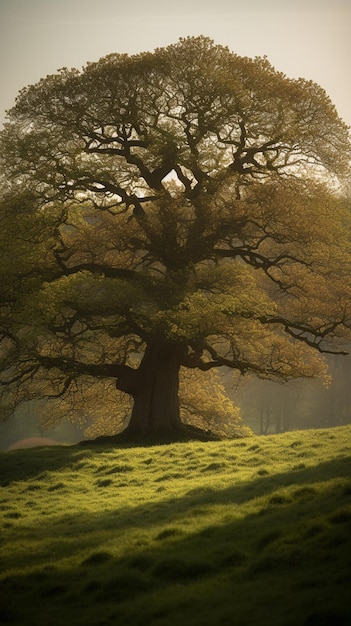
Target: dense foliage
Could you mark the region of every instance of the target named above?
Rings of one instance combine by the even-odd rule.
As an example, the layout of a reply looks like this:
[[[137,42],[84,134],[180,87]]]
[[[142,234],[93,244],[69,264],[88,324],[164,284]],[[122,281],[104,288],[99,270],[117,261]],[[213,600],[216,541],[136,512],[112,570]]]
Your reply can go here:
[[[347,130],[324,91],[312,81],[291,80],[274,70],[267,60],[242,58],[204,38],[188,38],[167,48],[135,56],[112,54],[80,71],[64,69],[21,91],[1,138],[5,177],[1,211],[2,263],[2,381],[8,406],[28,395],[67,399],[77,390],[87,393],[93,381],[106,381],[106,392],[113,400],[112,386],[134,398],[128,436],[180,436],[185,431],[179,416],[179,368],[206,370],[223,366],[263,377],[285,379],[326,374],[322,351],[339,351],[350,327],[350,211],[340,192],[340,182],[347,172],[350,147]]]

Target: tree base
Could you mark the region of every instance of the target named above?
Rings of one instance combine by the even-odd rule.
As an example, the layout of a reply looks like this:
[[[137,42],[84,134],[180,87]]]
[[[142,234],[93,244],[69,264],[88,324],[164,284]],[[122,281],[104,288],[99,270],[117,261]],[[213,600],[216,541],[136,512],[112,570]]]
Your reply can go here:
[[[214,441],[221,441],[223,438],[215,434],[208,430],[204,430],[194,426],[185,424],[181,424],[179,427],[163,432],[152,432],[140,433],[128,427],[120,433],[110,436],[100,436],[94,439],[88,440],[84,440],[76,445],[89,446],[98,446],[102,445],[110,446],[127,445],[146,446],[191,441],[201,441],[205,442]]]

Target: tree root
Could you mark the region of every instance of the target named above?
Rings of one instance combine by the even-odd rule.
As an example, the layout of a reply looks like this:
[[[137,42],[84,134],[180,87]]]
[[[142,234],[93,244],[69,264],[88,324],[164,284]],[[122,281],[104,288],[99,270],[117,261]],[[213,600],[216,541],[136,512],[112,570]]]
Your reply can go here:
[[[94,439],[81,441],[76,445],[85,446],[112,446],[125,445],[146,446],[191,441],[201,441],[205,442],[212,441],[221,441],[223,438],[215,434],[208,430],[204,430],[188,424],[181,423],[178,427],[170,430],[159,432],[138,432],[128,427],[123,431],[111,436],[100,436]]]

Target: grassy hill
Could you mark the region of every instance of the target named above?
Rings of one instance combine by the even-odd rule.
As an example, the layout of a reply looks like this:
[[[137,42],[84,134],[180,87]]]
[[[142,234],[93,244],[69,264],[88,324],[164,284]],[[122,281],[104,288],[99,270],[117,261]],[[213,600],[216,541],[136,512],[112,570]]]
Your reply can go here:
[[[272,436],[211,443],[194,442],[142,448],[122,447],[117,449],[76,446],[14,451],[0,454],[1,491],[0,598],[0,623],[22,626],[189,626],[345,626],[351,624],[350,574],[351,557],[351,426],[327,430],[301,431]]]

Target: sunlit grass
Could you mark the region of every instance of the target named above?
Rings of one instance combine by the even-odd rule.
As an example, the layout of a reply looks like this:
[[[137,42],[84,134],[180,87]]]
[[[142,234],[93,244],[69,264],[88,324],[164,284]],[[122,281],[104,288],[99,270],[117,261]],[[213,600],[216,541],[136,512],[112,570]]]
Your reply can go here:
[[[2,453],[0,457],[1,469],[1,623],[34,626],[63,624],[91,626],[116,624],[168,626],[251,625],[307,626],[346,625],[351,621],[350,591],[351,539],[351,426],[334,429],[298,432],[222,442],[199,443],[195,442],[142,448],[132,447],[110,448],[60,447]]]

